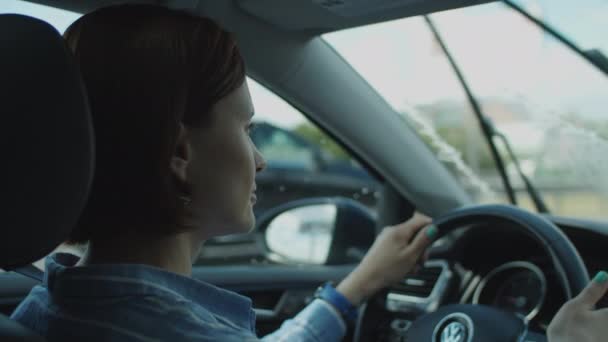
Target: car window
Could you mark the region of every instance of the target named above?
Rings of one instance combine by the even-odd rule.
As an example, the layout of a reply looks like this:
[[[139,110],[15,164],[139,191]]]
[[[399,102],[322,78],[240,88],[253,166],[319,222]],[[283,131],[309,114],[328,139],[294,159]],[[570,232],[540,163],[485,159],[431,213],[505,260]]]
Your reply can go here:
[[[252,140],[267,161],[268,168],[275,169],[275,168],[282,169],[306,170],[311,171],[315,169],[315,156],[318,152],[314,145],[308,142],[301,137],[287,130],[275,126],[266,122],[257,122],[254,129],[251,134]]]
[[[380,188],[379,182],[364,169],[347,151],[287,102],[251,78],[247,78],[255,110],[254,121],[255,125],[251,133],[251,138],[267,161],[267,168],[256,176],[258,202],[254,206],[255,217],[260,217],[269,210],[290,201],[309,198],[342,196],[358,201],[375,214]],[[197,263],[206,265],[215,264],[235,264],[263,262],[267,259],[262,249],[257,243],[256,232],[251,233],[221,237],[206,242]]]

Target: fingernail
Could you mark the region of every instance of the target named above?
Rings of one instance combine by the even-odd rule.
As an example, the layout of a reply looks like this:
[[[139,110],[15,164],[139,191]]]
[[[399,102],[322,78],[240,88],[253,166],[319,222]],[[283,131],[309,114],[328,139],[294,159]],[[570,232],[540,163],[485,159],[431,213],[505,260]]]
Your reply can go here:
[[[601,271],[597,273],[593,280],[597,283],[600,284],[601,284],[605,283],[608,279],[608,273],[604,271]]]
[[[436,226],[435,225],[431,225],[427,228],[426,233],[427,237],[431,239],[435,238],[438,233],[438,230]]]

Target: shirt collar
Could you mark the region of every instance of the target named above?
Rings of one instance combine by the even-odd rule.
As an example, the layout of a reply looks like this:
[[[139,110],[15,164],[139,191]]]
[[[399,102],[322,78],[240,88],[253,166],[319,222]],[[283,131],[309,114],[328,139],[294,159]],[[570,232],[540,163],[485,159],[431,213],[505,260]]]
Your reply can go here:
[[[79,259],[76,255],[64,253],[56,253],[46,258],[46,270],[44,280],[44,284],[54,296],[69,299],[101,297],[147,296],[154,295],[162,297],[168,297],[190,301],[201,306],[212,313],[227,318],[245,328],[250,330],[254,329],[255,314],[252,308],[251,300],[234,292],[222,289],[208,283],[174,273],[152,266],[136,264],[100,264],[74,267]]]

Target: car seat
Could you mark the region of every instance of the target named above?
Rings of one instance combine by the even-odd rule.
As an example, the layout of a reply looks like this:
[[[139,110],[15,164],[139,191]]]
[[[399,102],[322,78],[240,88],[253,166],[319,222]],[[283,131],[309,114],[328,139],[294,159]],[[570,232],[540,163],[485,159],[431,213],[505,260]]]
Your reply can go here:
[[[44,257],[65,240],[76,223],[87,199],[94,169],[94,144],[92,123],[83,83],[74,61],[61,35],[50,25],[37,19],[15,14],[0,14],[0,116],[3,121],[0,125],[2,171],[0,181],[2,236],[0,240],[0,268],[7,271],[16,270]],[[44,341],[44,339],[5,316],[0,315],[0,341]]]

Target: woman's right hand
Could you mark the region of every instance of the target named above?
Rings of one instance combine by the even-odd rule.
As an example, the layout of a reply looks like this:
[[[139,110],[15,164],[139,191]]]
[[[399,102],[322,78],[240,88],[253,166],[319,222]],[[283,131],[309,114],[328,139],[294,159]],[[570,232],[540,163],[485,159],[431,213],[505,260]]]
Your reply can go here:
[[[433,242],[437,232],[437,228],[431,225],[432,219],[420,213],[415,213],[413,217],[405,222],[389,227],[385,227],[378,236],[362,261],[340,284],[336,289],[341,293],[354,305],[358,305],[364,300],[383,288],[396,283],[412,270],[421,259],[426,248]]]
[[[604,341],[608,339],[608,309],[593,310],[596,304],[606,293],[608,289],[608,272],[601,272],[596,275],[594,279],[579,295],[562,306],[550,324],[548,330],[548,342],[591,342]]]

